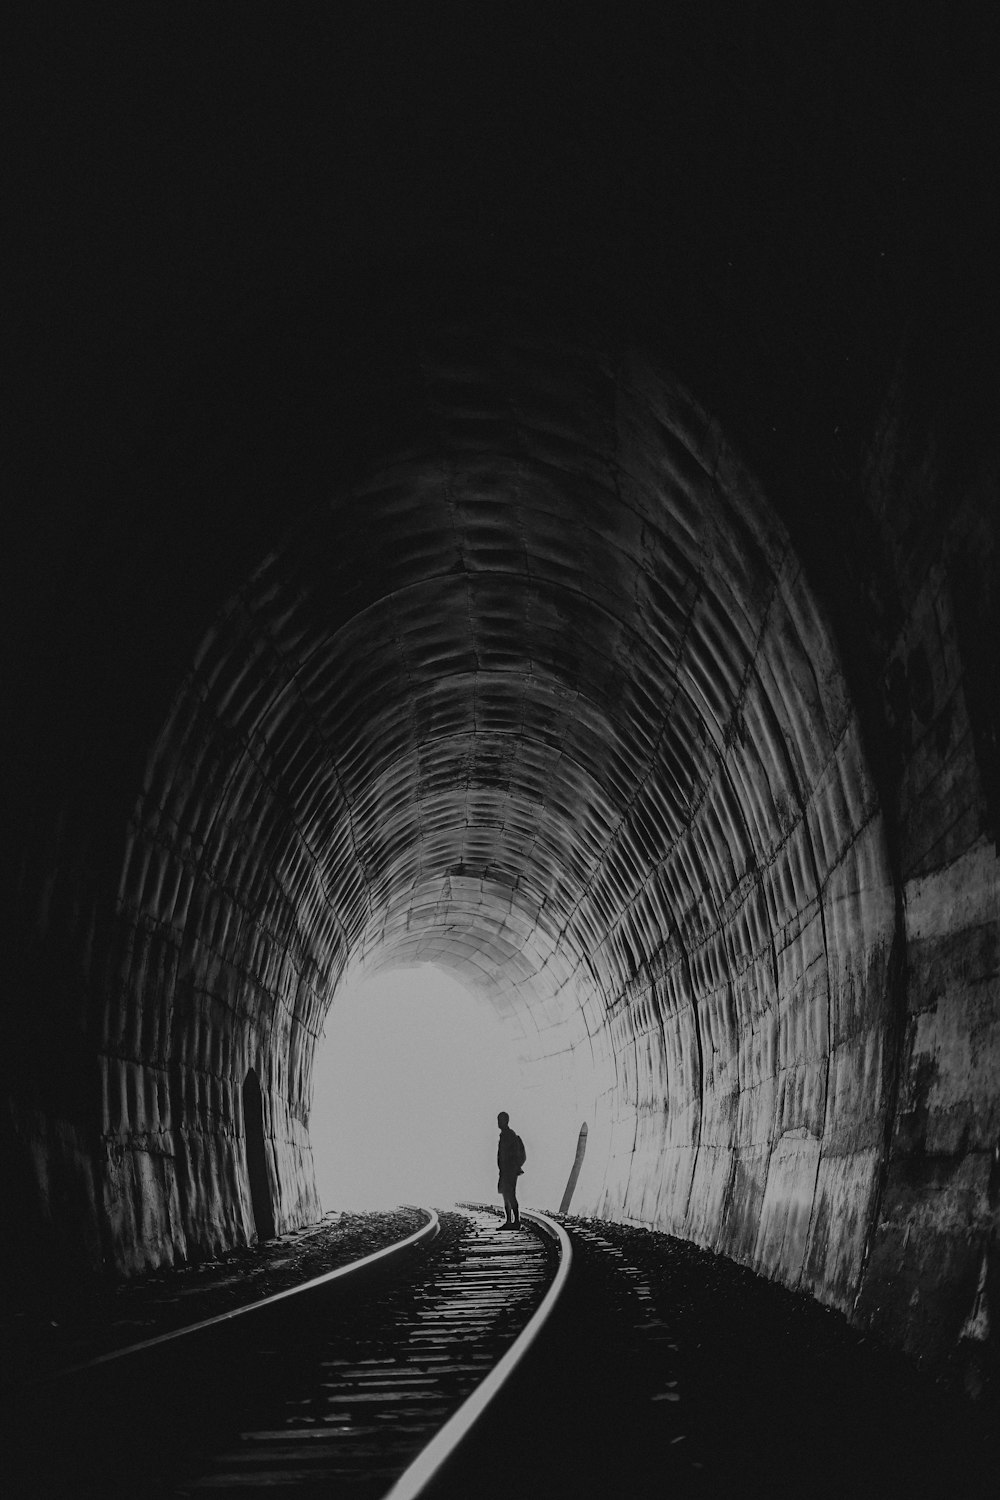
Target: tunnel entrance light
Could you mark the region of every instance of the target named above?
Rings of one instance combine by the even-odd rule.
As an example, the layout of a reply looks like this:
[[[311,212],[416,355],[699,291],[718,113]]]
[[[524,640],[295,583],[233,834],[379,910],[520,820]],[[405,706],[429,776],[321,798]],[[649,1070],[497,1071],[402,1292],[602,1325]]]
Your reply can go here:
[[[316,1055],[310,1128],[319,1194],[324,1210],[386,1208],[407,1201],[441,1206],[460,1199],[489,1200],[496,1196],[496,1114],[504,1107],[516,1121],[523,1084],[507,1038],[487,1001],[432,964],[381,972],[344,987],[335,996]]]

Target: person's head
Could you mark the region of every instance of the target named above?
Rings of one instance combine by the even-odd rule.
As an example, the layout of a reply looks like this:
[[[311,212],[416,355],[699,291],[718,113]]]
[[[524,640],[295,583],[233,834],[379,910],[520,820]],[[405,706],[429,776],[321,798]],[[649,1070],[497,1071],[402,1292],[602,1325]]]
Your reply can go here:
[[[507,1112],[500,1112],[497,1117],[498,1127],[502,1130],[508,1127],[509,1121],[509,1116]]]

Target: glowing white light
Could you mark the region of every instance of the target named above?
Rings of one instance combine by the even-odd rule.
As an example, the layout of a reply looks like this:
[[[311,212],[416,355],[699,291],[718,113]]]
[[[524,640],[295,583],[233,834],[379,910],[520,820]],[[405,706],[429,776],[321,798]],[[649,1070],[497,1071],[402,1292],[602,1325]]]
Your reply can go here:
[[[531,1136],[539,1107],[526,1093],[506,1035],[488,1003],[432,964],[373,975],[336,995],[315,1060],[313,1102],[310,1123],[318,1186],[324,1209],[373,1208],[411,1202],[447,1205],[457,1199],[496,1201],[496,1114],[506,1109],[532,1152]],[[570,1146],[560,1142],[558,1155],[561,1173]]]

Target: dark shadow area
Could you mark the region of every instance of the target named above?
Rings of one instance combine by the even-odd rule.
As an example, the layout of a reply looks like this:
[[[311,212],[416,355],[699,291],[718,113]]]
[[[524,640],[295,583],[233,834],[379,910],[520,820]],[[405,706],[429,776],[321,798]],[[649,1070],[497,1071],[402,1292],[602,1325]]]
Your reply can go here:
[[[253,1213],[258,1242],[273,1238],[275,1230],[265,1146],[262,1096],[256,1073],[250,1068],[243,1086],[243,1104],[246,1138],[246,1150],[247,1168]]]
[[[575,1260],[565,1294],[518,1375],[491,1406],[427,1491],[427,1500],[491,1499],[512,1491],[600,1500],[607,1496],[744,1497],[808,1495],[816,1500],[877,1496],[882,1500],[984,1500],[995,1495],[999,1453],[995,1419],[984,1407],[977,1411],[895,1351],[862,1336],[814,1300],[768,1283],[743,1267],[667,1235],[590,1219],[569,1219]]]

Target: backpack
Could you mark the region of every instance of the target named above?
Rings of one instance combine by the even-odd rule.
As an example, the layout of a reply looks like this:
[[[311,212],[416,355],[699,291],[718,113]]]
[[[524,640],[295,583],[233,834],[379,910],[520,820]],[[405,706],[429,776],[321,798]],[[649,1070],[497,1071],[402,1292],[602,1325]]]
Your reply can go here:
[[[526,1151],[520,1136],[515,1134],[517,1167],[520,1172],[526,1161]]]

